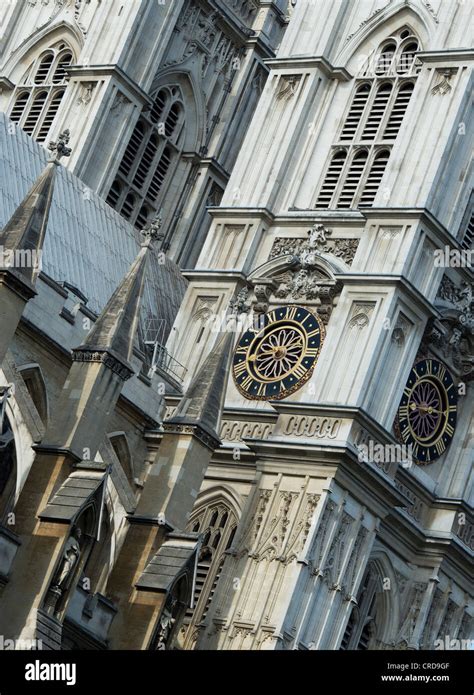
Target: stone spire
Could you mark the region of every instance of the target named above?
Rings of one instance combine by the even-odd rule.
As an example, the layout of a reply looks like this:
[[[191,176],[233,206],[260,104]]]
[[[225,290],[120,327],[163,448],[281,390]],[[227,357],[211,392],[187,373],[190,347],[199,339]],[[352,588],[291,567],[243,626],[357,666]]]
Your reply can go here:
[[[74,359],[80,361],[79,354],[90,353],[107,353],[133,373],[130,364],[135,336],[139,319],[140,306],[145,280],[147,256],[153,241],[158,239],[162,220],[158,217],[152,221],[148,227],[141,231],[144,238],[138,255],[124,278],[111,297],[87,336],[84,343],[73,351]]]
[[[173,417],[167,421],[165,425],[184,424],[199,427],[218,440],[221,417],[224,404],[228,378],[233,352],[234,332],[228,331],[218,336],[215,345],[192,380]]]
[[[7,269],[29,285],[34,286],[36,278],[41,266],[40,262],[53,194],[56,169],[62,156],[70,156],[71,150],[67,146],[70,131],[66,130],[60,135],[57,143],[51,142],[49,146],[51,155],[45,168],[16,210],[0,234],[0,246],[2,250],[0,257],[0,269]]]

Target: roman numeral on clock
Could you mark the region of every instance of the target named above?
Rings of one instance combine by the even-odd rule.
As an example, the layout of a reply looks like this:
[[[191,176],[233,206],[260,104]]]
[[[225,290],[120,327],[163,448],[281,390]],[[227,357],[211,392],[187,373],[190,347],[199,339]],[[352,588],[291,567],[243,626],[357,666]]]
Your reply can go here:
[[[296,376],[297,379],[300,379],[304,377],[306,373],[306,369],[301,365],[300,365],[292,371],[293,375]]]
[[[311,332],[307,334],[307,337],[310,338],[314,336],[319,335],[321,329],[317,328]]]
[[[247,366],[245,361],[243,361],[233,366],[235,367],[234,368],[234,373],[236,377],[238,377],[245,373],[247,370]]]
[[[452,437],[454,434],[454,428],[451,424],[447,423],[445,429],[446,434],[450,437]]]
[[[400,419],[404,419],[408,418],[408,405],[403,405],[399,407],[399,417]]]
[[[251,376],[247,376],[241,383],[240,385],[244,390],[248,390],[250,387],[254,382],[253,378]]]
[[[437,454],[440,455],[446,450],[446,446],[444,442],[442,440],[438,440],[435,445],[436,447]]]

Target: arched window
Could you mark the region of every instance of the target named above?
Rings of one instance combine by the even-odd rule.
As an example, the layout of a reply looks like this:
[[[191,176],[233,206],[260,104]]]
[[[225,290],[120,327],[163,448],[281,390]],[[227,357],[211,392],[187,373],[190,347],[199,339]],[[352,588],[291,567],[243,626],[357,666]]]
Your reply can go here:
[[[45,426],[47,423],[48,415],[47,392],[45,382],[40,367],[36,364],[28,364],[17,368],[20,373],[35,407],[42,422]]]
[[[184,125],[184,107],[180,88],[175,86],[161,88],[155,96],[152,107],[142,113],[133,131],[123,156],[115,179],[107,196],[106,201],[139,229],[146,220],[160,209],[161,195],[171,167],[178,159],[182,149],[182,136]]]
[[[125,434],[121,433],[114,433],[109,435],[110,442],[132,488],[135,489],[135,479],[133,459],[127,439]]]
[[[316,199],[316,208],[323,209],[370,207],[373,203],[390,155],[392,146],[400,131],[415,85],[415,79],[418,69],[415,59],[416,53],[419,49],[419,42],[408,27],[404,27],[387,39],[361,71],[361,79],[356,82],[354,94],[336,142],[329,157],[329,162]]]
[[[383,83],[377,90],[368,116],[362,134],[362,140],[375,140],[377,134],[382,120],[386,111],[389,100],[392,90],[392,83]]]
[[[186,633],[185,641],[189,647],[195,639],[194,630],[205,618],[208,611],[220,577],[225,557],[225,551],[231,548],[237,526],[237,519],[234,513],[223,500],[197,510],[191,518],[188,528],[192,531],[201,533],[201,549],[198,561],[194,599],[194,609],[188,609],[185,617],[183,629]]]
[[[6,414],[1,418],[1,413],[5,405],[3,402],[0,406],[0,523],[5,523],[8,514],[13,510],[16,490],[16,450],[14,437],[11,425]]]
[[[378,53],[375,71],[376,75],[383,75],[388,73],[392,65],[396,50],[396,44],[393,42],[389,42],[383,46]]]
[[[474,189],[472,189],[469,201],[462,221],[459,234],[460,240],[460,244],[463,249],[470,250],[474,248]]]
[[[390,154],[389,150],[383,150],[376,153],[371,166],[359,203],[359,208],[369,207],[372,206],[374,200],[387,165]]]
[[[362,115],[365,109],[370,92],[372,86],[368,83],[363,83],[357,87],[351,107],[346,119],[340,138],[342,140],[353,140],[354,137],[361,120]]]
[[[340,150],[335,153],[329,166],[323,183],[319,195],[316,207],[319,208],[329,208],[341,176],[342,171],[347,157],[347,150]]]
[[[43,51],[39,56],[29,67],[15,90],[9,110],[9,115],[12,121],[16,123],[27,133],[39,142],[45,142],[47,138],[65,93],[65,86],[68,80],[67,68],[75,61],[71,50],[63,41]]]
[[[367,570],[357,596],[357,605],[353,608],[347,624],[347,626],[340,645],[340,650],[368,650],[372,648],[375,635],[375,627],[377,608],[377,595],[382,588],[379,574],[371,563]]]
[[[338,208],[349,208],[353,207],[353,202],[356,194],[364,171],[368,156],[368,151],[364,149],[357,152],[353,156],[352,161],[346,175],[343,187],[337,205]]]
[[[414,82],[405,82],[399,87],[384,134],[384,139],[389,140],[395,140],[398,134],[410,100],[414,89]]]

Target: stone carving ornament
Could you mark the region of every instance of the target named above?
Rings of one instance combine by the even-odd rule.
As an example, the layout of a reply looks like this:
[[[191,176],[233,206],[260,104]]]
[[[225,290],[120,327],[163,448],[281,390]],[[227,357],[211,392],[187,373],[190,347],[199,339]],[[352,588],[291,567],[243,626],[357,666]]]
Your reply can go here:
[[[308,232],[308,239],[298,238],[290,238],[280,237],[275,240],[270,255],[270,259],[287,254],[291,254],[300,258],[302,253],[309,253],[310,251],[322,253],[330,253],[343,261],[349,265],[351,265],[358,247],[359,239],[332,239],[332,230],[327,229],[322,225],[314,225]]]

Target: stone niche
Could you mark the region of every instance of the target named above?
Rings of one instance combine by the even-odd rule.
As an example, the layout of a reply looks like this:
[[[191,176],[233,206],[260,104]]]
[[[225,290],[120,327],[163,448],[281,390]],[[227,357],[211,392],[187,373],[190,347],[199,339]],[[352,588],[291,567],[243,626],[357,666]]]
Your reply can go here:
[[[21,544],[18,536],[3,526],[0,526],[0,590],[8,582],[8,578],[18,549]]]

